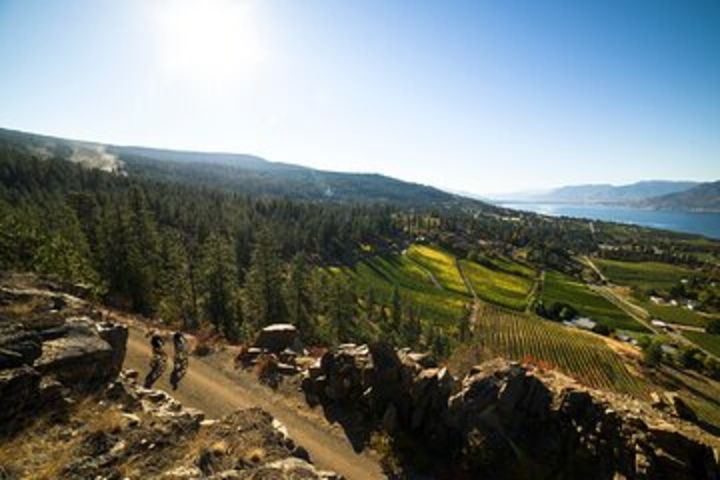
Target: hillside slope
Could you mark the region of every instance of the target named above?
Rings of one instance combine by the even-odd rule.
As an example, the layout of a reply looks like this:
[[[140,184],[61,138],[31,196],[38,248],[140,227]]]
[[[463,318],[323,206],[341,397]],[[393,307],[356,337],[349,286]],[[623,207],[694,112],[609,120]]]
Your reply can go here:
[[[350,173],[317,170],[301,166],[269,161],[253,155],[224,153],[193,152],[113,145],[64,139],[9,130],[0,129],[0,150],[12,148],[21,149],[41,158],[53,158],[71,161],[95,168],[158,180],[210,187],[244,194],[276,196],[307,200],[318,200],[339,202],[386,203],[419,206],[468,206],[476,209],[495,210],[491,206],[483,202],[448,193],[433,187],[405,181],[378,174]]]
[[[698,185],[691,189],[686,191],[651,198],[641,202],[642,206],[651,208],[667,210],[684,210],[697,211],[720,212],[720,181],[705,183]]]
[[[545,193],[525,195],[519,194],[515,196],[511,195],[506,196],[509,200],[560,203],[614,204],[622,204],[685,191],[697,186],[698,182],[678,181],[663,181],[651,180],[638,182],[631,184],[615,186],[610,184],[596,184],[564,186]]]

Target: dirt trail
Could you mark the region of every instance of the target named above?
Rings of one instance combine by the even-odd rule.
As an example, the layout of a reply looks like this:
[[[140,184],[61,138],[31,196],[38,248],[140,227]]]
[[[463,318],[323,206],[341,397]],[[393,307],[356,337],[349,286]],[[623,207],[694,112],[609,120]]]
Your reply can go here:
[[[455,264],[457,269],[465,285],[467,290],[472,294],[473,300],[472,306],[470,314],[470,329],[474,331],[477,324],[477,319],[481,306],[481,302],[472,284],[466,274],[457,258],[456,257]]]
[[[169,385],[167,372],[155,387],[165,390],[186,406],[202,409],[209,417],[220,417],[237,409],[258,406],[269,412],[286,426],[291,437],[309,452],[313,461],[319,468],[333,470],[350,480],[359,479],[386,479],[377,461],[364,454],[359,454],[354,451],[348,440],[333,432],[331,427],[322,420],[304,416],[288,405],[287,401],[251,379],[241,374],[230,376],[220,368],[212,365],[205,360],[191,357],[189,369],[178,390],[174,392]],[[138,370],[143,377],[147,372],[151,352],[143,331],[137,327],[130,326],[130,334],[124,367]]]

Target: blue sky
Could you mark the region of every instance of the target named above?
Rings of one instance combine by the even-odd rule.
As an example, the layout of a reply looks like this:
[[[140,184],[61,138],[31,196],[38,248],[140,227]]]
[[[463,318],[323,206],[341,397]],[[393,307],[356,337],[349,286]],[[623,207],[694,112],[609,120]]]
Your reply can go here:
[[[720,180],[720,1],[466,1],[374,1],[90,0],[82,1],[0,0],[0,127],[111,143],[258,154],[269,159],[334,170],[376,172],[453,189],[484,194],[580,183],[620,183],[646,179]]]

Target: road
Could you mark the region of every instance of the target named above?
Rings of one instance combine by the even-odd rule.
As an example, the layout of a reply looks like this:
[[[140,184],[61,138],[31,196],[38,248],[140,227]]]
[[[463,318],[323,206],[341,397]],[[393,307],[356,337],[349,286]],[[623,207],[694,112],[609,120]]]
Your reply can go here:
[[[186,406],[197,408],[205,412],[208,416],[217,418],[241,408],[260,407],[267,411],[286,426],[291,437],[309,452],[313,461],[319,468],[335,471],[350,480],[361,479],[386,479],[377,461],[364,454],[358,454],[352,448],[348,440],[337,433],[321,419],[300,414],[297,408],[293,408],[285,398],[261,385],[247,375],[239,374],[232,375],[202,359],[191,357],[189,369],[178,390],[173,392],[169,385],[167,373],[155,387],[165,390]],[[146,375],[151,354],[149,343],[142,330],[131,325],[124,367],[138,370],[142,376]]]

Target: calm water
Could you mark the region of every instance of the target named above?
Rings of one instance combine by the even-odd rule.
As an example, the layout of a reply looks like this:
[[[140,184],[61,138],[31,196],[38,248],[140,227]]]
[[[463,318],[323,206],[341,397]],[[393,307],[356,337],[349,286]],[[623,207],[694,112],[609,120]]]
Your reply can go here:
[[[675,231],[699,234],[714,238],[720,239],[720,213],[677,212],[667,211],[658,211],[621,207],[561,204],[533,203],[502,203],[503,207],[534,212],[554,216],[564,216],[599,220],[638,225]]]

